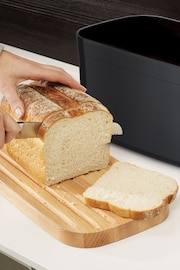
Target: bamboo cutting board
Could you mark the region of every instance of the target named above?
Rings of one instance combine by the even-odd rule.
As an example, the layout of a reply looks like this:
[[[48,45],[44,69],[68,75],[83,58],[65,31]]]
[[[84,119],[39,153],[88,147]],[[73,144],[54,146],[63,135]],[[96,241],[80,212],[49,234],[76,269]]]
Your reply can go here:
[[[54,186],[48,187],[31,178],[19,165],[12,160],[4,150],[0,150],[0,193],[10,201],[26,215],[42,228],[60,241],[70,246],[87,248],[92,247],[96,247],[108,244],[130,236],[145,230],[163,222],[167,218],[169,211],[169,205],[157,216],[149,220],[141,220],[139,221],[120,217],[108,211],[92,208],[85,205],[82,194],[84,190],[95,182],[99,176],[103,174],[105,170],[98,171],[77,177],[72,180],[68,180]],[[108,169],[115,160],[112,156]]]

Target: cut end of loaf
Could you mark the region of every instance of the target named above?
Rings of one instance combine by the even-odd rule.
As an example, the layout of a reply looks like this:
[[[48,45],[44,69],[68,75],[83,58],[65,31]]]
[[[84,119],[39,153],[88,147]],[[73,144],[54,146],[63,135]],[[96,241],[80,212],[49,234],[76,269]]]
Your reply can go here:
[[[49,185],[87,173],[91,171],[99,170],[108,166],[110,154],[110,146],[112,127],[112,120],[108,113],[100,112],[89,112],[89,113],[73,118],[66,118],[53,125],[45,137],[45,148],[46,172],[46,183]]]
[[[135,219],[146,219],[151,218],[159,214],[167,204],[171,203],[175,198],[178,190],[178,186],[176,181],[172,178],[161,174],[157,172],[146,169],[141,168],[132,164],[120,162],[116,162],[103,176],[99,178],[95,184],[87,189],[83,194],[84,197],[87,204],[93,207],[109,210],[123,217]]]

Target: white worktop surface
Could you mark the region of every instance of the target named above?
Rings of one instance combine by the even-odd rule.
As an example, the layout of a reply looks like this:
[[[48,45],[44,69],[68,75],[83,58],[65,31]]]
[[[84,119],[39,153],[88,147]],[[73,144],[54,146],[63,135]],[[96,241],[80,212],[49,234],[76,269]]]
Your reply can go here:
[[[101,247],[84,249],[71,247],[64,244],[55,239],[35,224],[15,207],[0,195],[0,251],[12,256],[37,270],[41,269],[56,270],[67,270],[71,269],[85,270],[100,269],[107,270],[111,269],[126,270],[134,269],[141,270],[159,270],[180,269],[180,195],[179,192],[175,200],[170,206],[170,213],[168,218],[161,224],[150,229],[112,244]],[[180,167],[168,164],[128,150],[116,145],[111,144],[111,155],[120,160],[130,162],[146,168],[152,169],[174,177],[180,186]],[[45,57],[8,46],[4,48],[24,57],[44,63],[56,65],[62,67],[79,81],[79,71],[78,67]]]

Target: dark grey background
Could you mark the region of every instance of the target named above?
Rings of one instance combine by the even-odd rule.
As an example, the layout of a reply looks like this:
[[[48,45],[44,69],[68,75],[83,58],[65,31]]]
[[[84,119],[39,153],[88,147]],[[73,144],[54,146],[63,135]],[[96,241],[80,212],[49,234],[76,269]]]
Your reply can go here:
[[[74,64],[78,64],[78,60],[76,38],[76,31],[81,27],[109,19],[117,18],[128,15],[141,14],[153,14],[165,16],[177,19],[180,19],[180,2],[177,0],[115,0],[76,0],[22,0],[0,0],[0,42],[15,46],[53,58]]]

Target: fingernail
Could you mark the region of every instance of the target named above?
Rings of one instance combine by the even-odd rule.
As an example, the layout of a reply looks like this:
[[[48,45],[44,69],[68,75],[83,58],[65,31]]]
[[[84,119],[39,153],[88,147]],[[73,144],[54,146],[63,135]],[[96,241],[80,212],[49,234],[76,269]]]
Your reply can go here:
[[[84,92],[88,91],[87,90],[82,84],[81,86],[81,90]]]
[[[84,92],[88,91],[86,90],[88,89],[84,87]]]
[[[22,116],[22,112],[20,108],[19,107],[14,110],[15,114],[16,117],[19,118]]]

